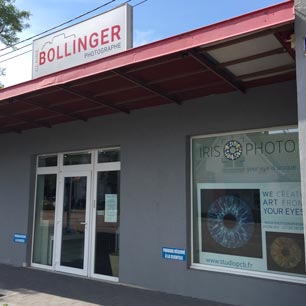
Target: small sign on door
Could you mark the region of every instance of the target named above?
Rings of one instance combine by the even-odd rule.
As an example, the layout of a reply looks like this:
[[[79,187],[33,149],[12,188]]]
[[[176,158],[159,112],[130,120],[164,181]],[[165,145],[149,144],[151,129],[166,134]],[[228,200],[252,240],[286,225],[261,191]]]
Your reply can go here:
[[[104,221],[107,222],[117,223],[118,203],[118,198],[117,194],[105,194],[105,217]]]

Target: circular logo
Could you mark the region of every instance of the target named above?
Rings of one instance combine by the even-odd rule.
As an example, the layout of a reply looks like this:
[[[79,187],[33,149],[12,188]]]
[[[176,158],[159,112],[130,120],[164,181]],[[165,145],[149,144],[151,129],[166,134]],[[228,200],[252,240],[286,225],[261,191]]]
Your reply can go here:
[[[235,160],[239,158],[241,156],[242,152],[242,146],[238,141],[234,140],[229,140],[224,146],[224,156],[229,160]]]

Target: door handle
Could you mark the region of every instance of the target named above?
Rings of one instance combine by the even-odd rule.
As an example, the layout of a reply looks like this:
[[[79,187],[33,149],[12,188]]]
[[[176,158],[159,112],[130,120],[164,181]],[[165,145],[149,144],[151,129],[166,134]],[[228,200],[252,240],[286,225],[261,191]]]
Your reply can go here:
[[[86,222],[80,222],[81,225],[86,225]]]

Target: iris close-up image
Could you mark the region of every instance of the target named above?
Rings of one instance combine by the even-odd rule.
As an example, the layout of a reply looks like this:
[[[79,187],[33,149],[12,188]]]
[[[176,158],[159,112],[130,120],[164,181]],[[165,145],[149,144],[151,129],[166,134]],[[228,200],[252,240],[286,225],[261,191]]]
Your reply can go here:
[[[202,251],[207,252],[242,256],[249,257],[262,258],[262,242],[261,227],[260,204],[260,194],[259,189],[201,189],[201,210],[202,242]]]
[[[268,270],[284,272],[291,273],[306,274],[305,269],[305,256],[304,239],[303,234],[290,233],[270,232],[266,232],[267,250],[267,264]]]

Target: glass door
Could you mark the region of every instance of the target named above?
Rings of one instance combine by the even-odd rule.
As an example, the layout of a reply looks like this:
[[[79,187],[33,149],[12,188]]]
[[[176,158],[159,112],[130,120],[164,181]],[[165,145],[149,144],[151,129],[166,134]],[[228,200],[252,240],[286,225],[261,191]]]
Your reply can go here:
[[[57,220],[58,235],[56,241],[56,254],[55,269],[58,271],[83,275],[87,275],[88,257],[88,242],[89,218],[90,196],[90,171],[78,171],[68,172],[64,171],[60,176],[59,186],[60,190],[59,199],[59,206]]]
[[[96,187],[95,212],[93,234],[93,276],[97,278],[109,279],[117,278],[119,274],[119,246],[120,205],[120,162],[117,163],[113,163],[104,169],[96,172]]]
[[[37,175],[36,196],[36,201],[35,216],[34,229],[33,250],[32,263],[39,265],[44,265],[52,268],[53,262],[53,252],[54,230],[55,211],[57,178],[57,175],[53,173],[49,174],[41,174]]]

